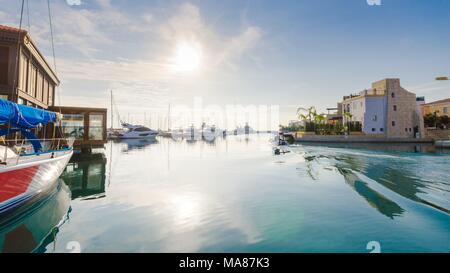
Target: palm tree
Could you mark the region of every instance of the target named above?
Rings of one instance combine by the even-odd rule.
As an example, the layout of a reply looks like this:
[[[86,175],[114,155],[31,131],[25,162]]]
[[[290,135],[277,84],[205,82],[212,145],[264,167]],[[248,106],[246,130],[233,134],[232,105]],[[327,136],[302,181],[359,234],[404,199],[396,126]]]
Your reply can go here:
[[[297,110],[297,114],[299,119],[303,121],[305,121],[305,130],[306,128],[307,123],[311,124],[311,122],[314,126],[314,120],[317,114],[317,112],[314,106],[312,106],[308,108],[299,107]]]
[[[321,126],[325,123],[326,119],[326,115],[322,113],[323,114],[317,114],[317,112],[314,116],[315,125],[316,124],[320,126],[318,127],[322,127],[323,130],[323,126]]]
[[[349,125],[353,117],[353,115],[349,112],[344,112],[344,114],[343,114],[346,120],[347,120],[346,125],[347,129],[347,133],[349,133],[350,127],[349,129]]]

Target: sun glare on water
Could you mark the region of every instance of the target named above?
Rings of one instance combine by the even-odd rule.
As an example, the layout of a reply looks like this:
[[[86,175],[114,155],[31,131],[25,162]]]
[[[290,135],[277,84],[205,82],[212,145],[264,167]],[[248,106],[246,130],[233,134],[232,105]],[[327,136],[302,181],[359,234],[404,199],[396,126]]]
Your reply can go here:
[[[184,72],[191,72],[198,71],[201,65],[202,53],[201,49],[199,45],[194,43],[188,43],[184,42],[180,43],[176,46],[175,55],[173,59],[173,64],[174,70]]]

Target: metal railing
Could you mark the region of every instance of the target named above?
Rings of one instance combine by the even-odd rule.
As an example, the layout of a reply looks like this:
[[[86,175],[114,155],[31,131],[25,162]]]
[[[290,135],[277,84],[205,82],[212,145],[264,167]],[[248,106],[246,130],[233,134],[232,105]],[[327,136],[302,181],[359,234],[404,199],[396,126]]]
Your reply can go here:
[[[69,139],[65,138],[39,139],[23,139],[25,138],[17,139],[5,139],[2,137],[0,137],[0,146],[5,147],[3,154],[0,154],[0,163],[4,165],[8,163],[8,157],[9,159],[13,158],[17,160],[16,164],[18,164],[20,157],[29,155],[38,154],[42,154],[61,150],[71,148],[74,140],[70,138]],[[42,147],[40,151],[35,151],[33,146],[32,141],[39,141]],[[15,153],[12,156],[11,153]]]

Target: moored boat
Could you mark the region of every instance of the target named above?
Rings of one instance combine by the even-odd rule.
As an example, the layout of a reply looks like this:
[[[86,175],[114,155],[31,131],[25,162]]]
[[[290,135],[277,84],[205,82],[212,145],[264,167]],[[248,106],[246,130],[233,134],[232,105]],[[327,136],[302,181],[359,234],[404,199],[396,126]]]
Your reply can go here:
[[[56,123],[61,116],[56,113],[17,104],[4,100],[0,100],[0,125],[9,127],[0,130],[0,137],[21,133],[22,139],[6,140],[0,141],[0,163],[0,214],[15,208],[28,201],[54,188],[60,175],[61,175],[69,161],[73,153],[72,145],[73,141],[62,139],[38,139],[34,134],[32,130],[39,128],[50,123]],[[29,145],[33,148],[24,149]]]

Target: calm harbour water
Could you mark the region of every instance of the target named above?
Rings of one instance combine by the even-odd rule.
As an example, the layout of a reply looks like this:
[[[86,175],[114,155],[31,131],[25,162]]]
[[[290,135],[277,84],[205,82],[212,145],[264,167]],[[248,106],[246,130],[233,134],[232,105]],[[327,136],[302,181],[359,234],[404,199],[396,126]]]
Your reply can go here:
[[[69,252],[78,248],[83,252],[369,252],[366,247],[369,241],[379,242],[382,252],[450,252],[450,151],[434,151],[431,147],[404,145],[389,147],[382,145],[346,146],[294,145],[282,148],[291,152],[274,156],[270,134],[220,138],[211,143],[203,141],[192,142],[158,138],[156,142],[134,141],[109,143],[104,154],[79,158],[69,165],[63,176],[60,190],[39,209],[22,220],[33,233],[41,233],[39,252]]]

